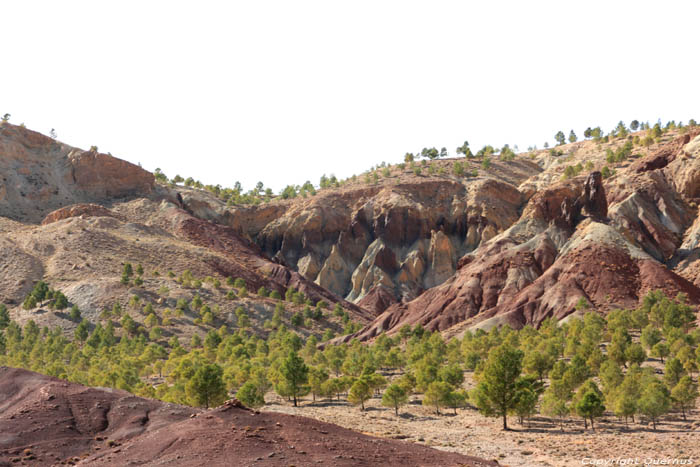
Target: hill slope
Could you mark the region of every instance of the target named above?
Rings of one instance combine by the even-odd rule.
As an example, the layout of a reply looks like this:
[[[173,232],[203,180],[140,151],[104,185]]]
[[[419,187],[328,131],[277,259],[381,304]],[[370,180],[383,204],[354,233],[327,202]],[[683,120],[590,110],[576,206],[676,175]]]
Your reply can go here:
[[[227,226],[211,222],[198,206],[215,205],[208,193],[154,183],[153,175],[132,164],[95,151],[81,151],[24,128],[6,124],[0,127],[0,166],[4,170],[0,187],[0,302],[9,305],[13,319],[23,323],[31,319],[41,326],[59,326],[72,333],[78,322],[68,318],[68,310],[49,310],[45,303],[25,310],[20,304],[38,281],[42,280],[66,295],[71,306],[77,305],[85,318],[93,324],[104,318],[119,318],[128,311],[137,322],[144,322],[152,307],[165,339],[174,336],[186,342],[194,334],[204,335],[208,330],[223,325],[236,328],[239,324],[234,312],[240,306],[248,313],[253,331],[264,335],[263,323],[272,317],[280,301],[256,294],[260,288],[284,295],[290,289],[304,294],[296,303],[286,302],[283,320],[288,323],[293,314],[304,310],[306,301],[313,306],[322,300],[332,309],[337,303],[355,322],[366,323],[373,315],[318,286],[295,271],[267,259],[260,249]],[[301,328],[300,333],[321,335],[328,328],[339,334],[344,326],[340,319],[326,312],[325,317]],[[142,266],[144,274],[126,285],[119,282],[125,263]],[[244,281],[247,293],[225,281],[235,277]],[[167,314],[176,310],[179,300],[188,304],[181,316]],[[202,310],[211,310],[214,319],[199,323],[206,313]],[[182,282],[183,274],[190,274],[193,280]],[[111,314],[116,305],[120,311]]]
[[[15,465],[26,462],[32,465],[52,465],[67,462],[83,465],[171,464],[182,465],[324,465],[457,465],[484,466],[497,464],[458,454],[440,451],[416,444],[370,437],[338,426],[303,417],[265,412],[257,413],[238,406],[232,401],[214,410],[206,411],[136,397],[123,391],[86,387],[23,370],[0,367],[0,465]]]

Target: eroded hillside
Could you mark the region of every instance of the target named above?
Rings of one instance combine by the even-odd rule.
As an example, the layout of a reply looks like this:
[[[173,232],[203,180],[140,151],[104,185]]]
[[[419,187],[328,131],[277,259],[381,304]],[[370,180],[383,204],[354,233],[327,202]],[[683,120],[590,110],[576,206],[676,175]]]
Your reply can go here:
[[[296,326],[302,334],[342,333],[345,326],[341,319],[365,323],[373,316],[361,308],[338,297],[286,267],[267,259],[256,245],[241,237],[234,229],[196,217],[184,202],[179,189],[155,183],[153,175],[132,164],[95,151],[81,151],[24,128],[6,124],[0,128],[0,163],[3,169],[3,181],[0,188],[0,301],[10,307],[13,319],[23,323],[31,319],[41,326],[59,326],[72,333],[80,321],[69,317],[68,309],[51,310],[46,302],[29,307],[21,305],[37,282],[42,280],[66,295],[70,306],[77,305],[83,318],[94,324],[107,318],[121,319],[127,312],[138,322],[145,323],[150,313],[156,317],[146,327],[160,327],[164,339],[174,336],[187,342],[193,334],[204,335],[208,330],[219,326],[240,327],[234,311],[243,307],[254,332],[265,334],[264,323],[273,318],[281,303],[279,298],[291,291],[299,295],[283,305],[280,319],[288,324],[295,314],[306,314],[304,326]],[[143,270],[124,284],[120,279],[126,262]],[[193,192],[185,195],[188,201],[208,196]],[[319,302],[327,304],[325,311],[310,312]],[[330,313],[337,305],[343,313]],[[233,279],[240,280],[234,288]]]
[[[119,289],[120,266],[125,262],[143,263],[147,270],[181,272],[189,268],[198,277],[242,277],[250,292],[262,287],[284,294],[290,287],[302,291],[311,302],[340,303],[358,322],[366,322],[383,313],[357,335],[365,339],[410,323],[455,334],[473,326],[537,324],[550,315],[561,319],[588,306],[602,311],[635,305],[648,290],[660,288],[672,295],[684,291],[695,304],[700,298],[697,203],[700,184],[698,128],[670,129],[649,139],[650,130],[602,140],[587,140],[501,159],[494,155],[488,165],[480,158],[442,159],[387,166],[318,193],[256,205],[231,206],[206,191],[153,180],[152,175],[108,155],[76,150],[23,128],[6,125],[2,131],[6,175],[0,199],[3,223],[0,247],[7,253],[1,292],[6,302],[18,305],[37,279],[44,278],[65,291],[73,302],[96,313],[117,297],[123,302],[139,291]],[[205,285],[202,292],[228,313],[241,302],[226,304],[217,288]],[[275,302],[254,298],[261,322],[270,317]],[[162,275],[147,279],[155,288],[179,289]],[[112,187],[109,175],[124,163],[121,173]],[[163,304],[170,308],[179,297],[175,291]]]

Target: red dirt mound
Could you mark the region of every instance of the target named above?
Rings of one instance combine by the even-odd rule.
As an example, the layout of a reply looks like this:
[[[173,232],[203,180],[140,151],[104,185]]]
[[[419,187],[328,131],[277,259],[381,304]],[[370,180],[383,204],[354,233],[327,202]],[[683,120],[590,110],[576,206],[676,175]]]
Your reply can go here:
[[[100,465],[237,465],[321,465],[350,466],[399,465],[405,466],[452,465],[487,466],[496,463],[400,441],[375,438],[330,424],[302,417],[271,413],[257,413],[230,402],[216,409],[206,411],[137,397],[123,391],[100,388],[89,388],[24,370],[0,367],[0,465],[55,465],[59,464]]]

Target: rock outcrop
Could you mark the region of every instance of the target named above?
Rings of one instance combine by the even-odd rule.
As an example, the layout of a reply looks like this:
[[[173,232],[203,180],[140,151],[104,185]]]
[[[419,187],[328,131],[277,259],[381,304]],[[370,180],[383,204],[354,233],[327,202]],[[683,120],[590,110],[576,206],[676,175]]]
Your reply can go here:
[[[380,312],[385,304],[413,299],[425,290],[442,283],[454,274],[458,259],[504,230],[516,221],[525,199],[515,186],[540,170],[535,163],[521,161],[512,163],[509,182],[486,177],[453,180],[420,178],[405,182],[370,186],[358,186],[320,193],[307,200],[286,203],[284,212],[274,219],[265,215],[273,210],[269,207],[235,208],[228,217],[220,218],[257,243],[269,257],[296,270],[305,277],[351,301],[379,307],[373,311]],[[268,223],[240,221],[249,218],[259,209]],[[381,299],[364,299],[375,290],[381,290]]]
[[[74,273],[81,280],[63,286],[77,296],[103,297],[111,285],[87,280],[87,270],[116,259],[142,256],[165,271],[164,255],[184,268],[192,267],[203,277],[212,274],[244,278],[251,290],[263,287],[282,293],[292,286],[311,300],[339,303],[358,320],[365,323],[382,313],[355,337],[366,339],[414,323],[455,335],[468,327],[535,324],[550,316],[561,318],[575,312],[575,306],[582,297],[597,310],[634,306],[647,291],[658,287],[672,294],[684,292],[693,303],[700,303],[700,224],[697,220],[700,200],[700,128],[665,137],[649,149],[639,146],[632,162],[617,163],[614,176],[604,180],[599,169],[606,163],[605,149],[617,150],[628,140],[613,139],[606,148],[588,141],[562,146],[565,157],[544,151],[510,161],[495,161],[487,172],[473,160],[461,160],[479,175],[465,178],[446,174],[453,160],[433,161],[432,175],[416,176],[410,169],[394,167],[391,175],[375,183],[350,182],[339,188],[322,190],[314,196],[232,208],[202,190],[153,184],[153,176],[133,165],[93,152],[80,151],[25,129],[6,124],[0,130],[0,170],[0,215],[26,223],[45,223],[41,228],[5,220],[0,227],[0,249],[7,258],[0,261],[0,299],[15,305],[37,279],[45,275],[62,279]],[[563,167],[578,162],[576,172],[589,168],[588,173],[569,178]],[[11,263],[20,268],[20,279],[12,272]]]
[[[45,225],[65,219],[73,217],[81,217],[85,218],[92,217],[113,217],[124,221],[124,218],[115,214],[110,210],[102,206],[94,204],[84,203],[61,208],[48,214],[40,224]]]
[[[154,189],[154,176],[140,167],[107,154],[102,154],[95,151],[83,151],[69,146],[41,134],[22,127],[4,123],[0,128],[0,216],[22,221],[39,222],[50,212],[62,207],[78,203],[111,202],[114,198],[142,196],[148,195]]]
[[[453,335],[474,327],[539,325],[546,317],[563,318],[576,312],[576,304],[583,299],[598,311],[635,306],[648,291],[659,289],[672,296],[683,292],[692,304],[700,304],[698,231],[696,190],[693,181],[697,170],[694,160],[700,141],[695,138],[682,137],[673,140],[656,151],[648,160],[663,154],[667,164],[645,164],[646,170],[639,170],[640,162],[621,168],[616,176],[604,183],[600,172],[560,182],[534,193],[523,210],[519,220],[506,230],[459,260],[456,274],[439,286],[429,289],[413,301],[392,304],[370,325],[350,338],[369,339],[383,332],[394,332],[402,326],[418,324]]]

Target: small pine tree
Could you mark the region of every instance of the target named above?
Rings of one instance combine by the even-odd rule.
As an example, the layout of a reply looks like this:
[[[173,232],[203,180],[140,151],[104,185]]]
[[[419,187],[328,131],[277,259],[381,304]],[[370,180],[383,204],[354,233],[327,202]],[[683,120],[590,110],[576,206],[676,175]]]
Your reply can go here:
[[[658,418],[669,411],[671,403],[671,398],[668,389],[659,381],[652,377],[651,380],[645,382],[638,404],[638,411],[649,418],[652,422],[654,431],[656,429]]]
[[[492,349],[489,353],[488,358],[481,375],[481,379],[473,395],[477,406],[482,413],[488,416],[501,416],[503,421],[503,429],[507,431],[507,413],[517,405],[517,382],[522,369],[523,352],[507,344],[502,345]]]
[[[265,403],[264,396],[254,382],[249,380],[240,387],[236,394],[236,398],[247,407],[254,408],[263,406]]]
[[[398,415],[398,411],[399,407],[405,404],[408,400],[408,396],[407,392],[405,388],[398,384],[394,383],[389,386],[384,392],[382,399],[382,406],[387,407],[394,408],[396,417]]]
[[[227,391],[223,379],[223,369],[216,363],[202,365],[196,370],[191,378],[186,385],[186,392],[191,401],[195,403],[195,405],[209,407],[221,404],[227,398]]]
[[[439,407],[442,406],[448,405],[450,401],[449,398],[450,394],[453,390],[453,387],[448,383],[441,381],[433,381],[428,387],[425,393],[423,401],[423,405],[430,406],[434,406],[436,410],[436,414],[440,415]]]
[[[283,378],[284,392],[293,398],[295,408],[298,404],[298,398],[308,393],[310,389],[308,385],[308,379],[309,369],[300,356],[294,351],[290,351],[289,355],[283,362],[280,371]]]
[[[10,323],[10,317],[9,312],[5,304],[0,303],[0,330],[2,330],[6,328]]]
[[[698,390],[698,385],[692,381],[690,376],[686,375],[681,378],[675,387],[671,390],[671,396],[675,404],[681,409],[683,418],[686,421],[686,412],[691,408],[695,406],[695,402],[699,395]]]
[[[372,390],[368,382],[365,378],[358,378],[352,385],[349,392],[348,397],[348,401],[353,404],[362,406],[360,407],[363,412],[365,409],[364,402],[371,398]]]
[[[72,321],[76,322],[81,320],[81,314],[79,309],[77,305],[73,305],[73,306],[70,311],[69,316]]]
[[[565,134],[561,131],[559,131],[555,134],[554,138],[556,142],[557,140],[558,145],[562,145],[565,144],[566,140]]]
[[[82,320],[78,326],[75,331],[75,338],[81,342],[85,342],[89,334],[89,326],[87,321],[86,320]]]

